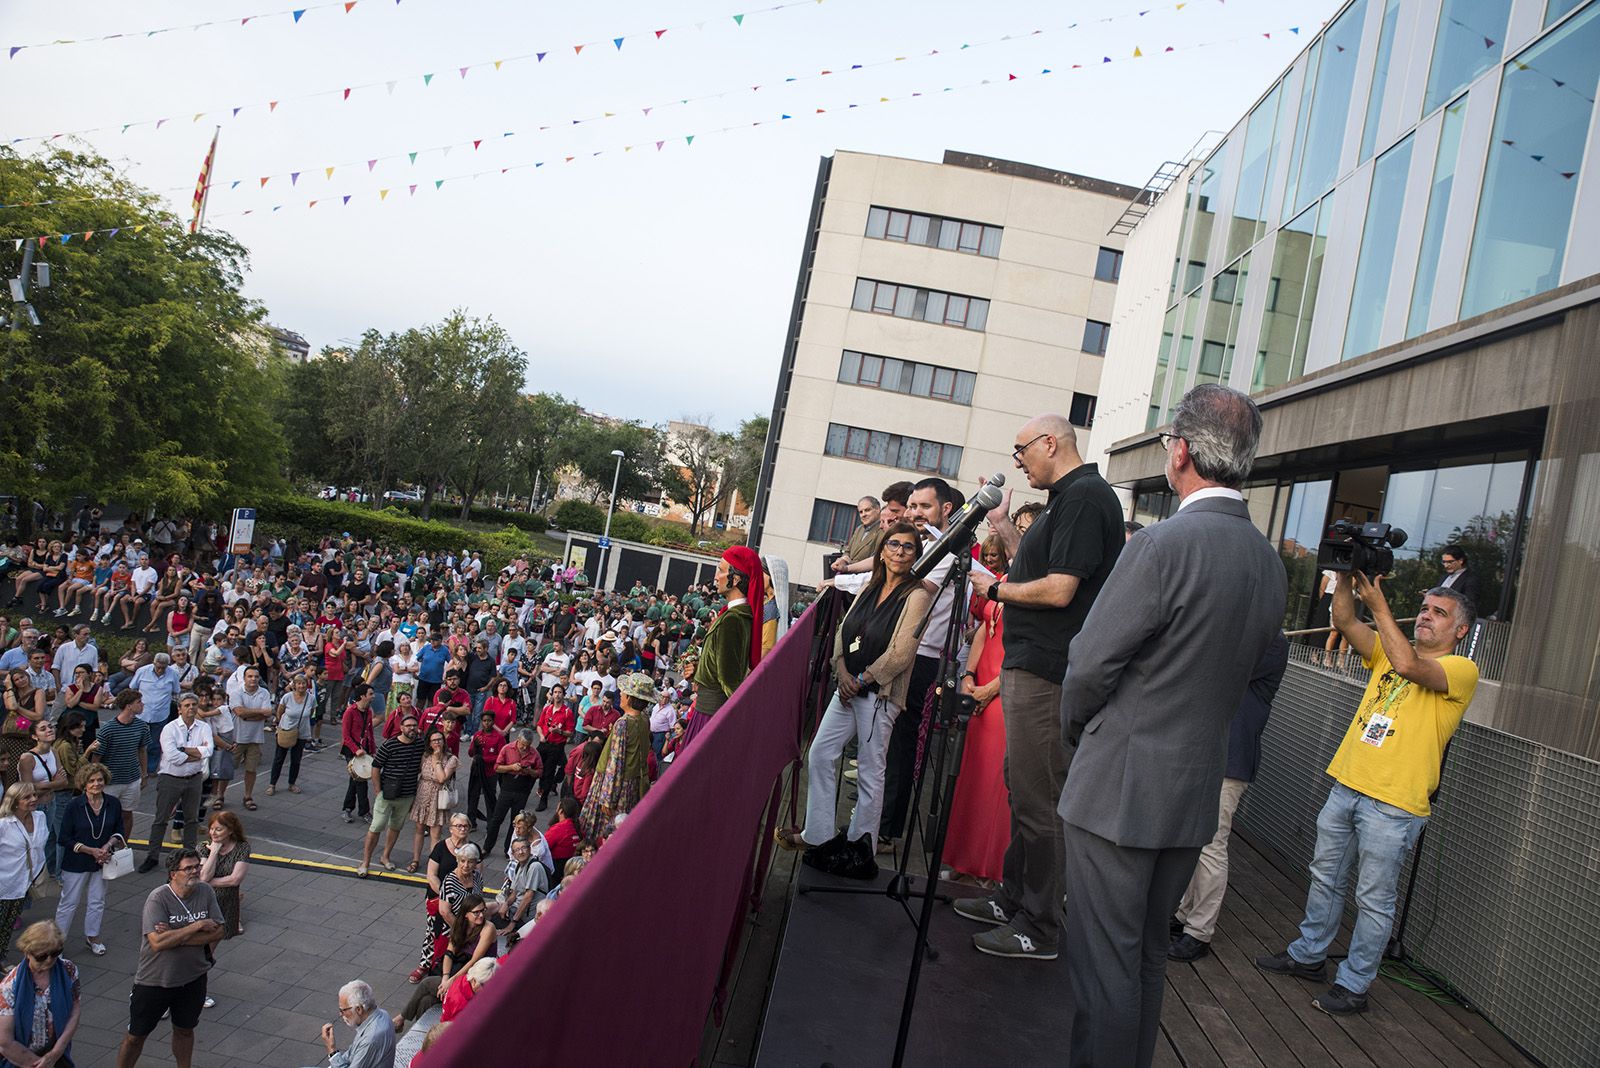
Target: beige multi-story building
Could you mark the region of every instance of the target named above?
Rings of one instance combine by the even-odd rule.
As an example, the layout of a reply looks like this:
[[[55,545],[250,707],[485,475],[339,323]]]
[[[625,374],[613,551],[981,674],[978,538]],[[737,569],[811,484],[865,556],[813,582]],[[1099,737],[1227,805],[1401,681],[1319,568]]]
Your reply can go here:
[[[1122,238],[1108,232],[1141,189],[1089,177],[964,153],[946,152],[941,163],[841,151],[821,161],[752,523],[751,545],[789,561],[793,581],[813,586],[823,578],[823,554],[836,550],[855,524],[856,502],[894,482],[939,475],[970,494],[981,476],[1014,469],[1010,453],[1018,425],[1040,412],[1059,411],[1078,425],[1083,448],[1093,421],[1122,259]]]

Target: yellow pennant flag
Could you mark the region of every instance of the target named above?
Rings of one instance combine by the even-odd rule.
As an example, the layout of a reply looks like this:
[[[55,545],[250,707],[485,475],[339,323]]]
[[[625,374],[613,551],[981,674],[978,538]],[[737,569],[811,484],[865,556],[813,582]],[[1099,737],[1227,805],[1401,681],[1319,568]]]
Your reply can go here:
[[[379,192],[380,197],[380,201],[385,200],[390,191],[389,189],[380,189]]]

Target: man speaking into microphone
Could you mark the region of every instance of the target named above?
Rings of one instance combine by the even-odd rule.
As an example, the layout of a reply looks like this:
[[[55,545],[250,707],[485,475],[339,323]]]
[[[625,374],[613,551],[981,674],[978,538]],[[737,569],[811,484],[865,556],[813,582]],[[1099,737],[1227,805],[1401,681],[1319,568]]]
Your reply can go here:
[[[972,589],[1002,605],[1005,633],[1000,692],[1006,727],[1005,779],[1010,793],[1012,837],[1003,859],[1003,882],[992,896],[957,900],[955,910],[966,918],[995,926],[973,936],[976,949],[1000,957],[1047,960],[1057,958],[1060,935],[1064,853],[1063,825],[1056,811],[1067,776],[1068,759],[1061,733],[1060,700],[1071,644],[1117,560],[1125,540],[1119,499],[1094,464],[1083,463],[1070,421],[1055,413],[1031,419],[1018,433],[1012,455],[1031,487],[1049,491],[1045,509],[1023,535],[1009,519],[1010,490],[988,517],[992,529],[1002,538],[1012,561],[1005,581],[973,573]]]

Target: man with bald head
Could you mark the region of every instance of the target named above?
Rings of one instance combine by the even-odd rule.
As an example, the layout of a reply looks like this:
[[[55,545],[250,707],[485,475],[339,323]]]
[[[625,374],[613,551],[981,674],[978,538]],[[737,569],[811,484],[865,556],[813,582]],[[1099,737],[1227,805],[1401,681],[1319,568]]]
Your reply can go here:
[[[1010,490],[987,518],[1011,555],[1010,571],[1003,582],[975,573],[970,580],[975,592],[1004,605],[1005,653],[999,685],[1007,736],[1005,772],[1010,797],[1012,837],[1004,858],[1002,884],[991,897],[959,900],[955,909],[966,918],[995,926],[973,937],[977,950],[1001,957],[1049,960],[1059,955],[1064,848],[1063,825],[1056,811],[1067,776],[1068,759],[1060,726],[1060,697],[1071,644],[1117,560],[1125,539],[1120,501],[1094,465],[1082,462],[1070,421],[1055,413],[1033,418],[1018,431],[1012,455],[1031,487],[1049,492],[1046,506],[1024,535],[1010,522]]]

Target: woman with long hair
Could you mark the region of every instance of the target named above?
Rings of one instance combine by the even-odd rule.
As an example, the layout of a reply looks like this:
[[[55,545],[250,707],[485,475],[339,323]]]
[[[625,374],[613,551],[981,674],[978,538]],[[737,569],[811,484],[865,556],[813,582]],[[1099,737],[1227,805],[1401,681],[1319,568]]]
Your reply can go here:
[[[434,844],[441,842],[453,805],[443,808],[439,807],[440,791],[452,787],[458,766],[458,758],[446,749],[444,732],[437,727],[431,727],[424,737],[424,751],[417,790],[411,812],[413,827],[412,858],[407,867],[408,872],[417,873],[423,854],[423,845],[425,836]]]
[[[457,914],[449,927],[441,955],[439,975],[420,979],[404,1011],[394,1019],[396,1031],[401,1032],[433,1005],[440,1002],[440,991],[446,989],[453,978],[469,969],[481,959],[493,957],[497,931],[488,920],[488,909],[483,897],[471,892],[460,901]]]
[[[918,629],[927,614],[932,595],[910,572],[922,549],[916,526],[903,520],[889,527],[880,543],[870,582],[855,600],[834,634],[833,666],[838,688],[815,733],[808,757],[808,798],[805,828],[777,831],[777,843],[788,849],[805,849],[804,862],[823,871],[852,878],[869,879],[876,875],[876,838],[882,811],[887,749],[894,723],[905,706],[918,642]],[[844,748],[854,738],[858,747],[857,799],[847,831],[835,833],[837,776]]]
[[[33,783],[36,791],[38,811],[46,820],[49,829],[46,846],[47,869],[52,877],[60,876],[60,864],[57,847],[62,811],[57,808],[56,799],[63,794],[70,795],[70,780],[59,755],[55,752],[56,728],[47,718],[30,724],[30,735],[33,745],[21,754],[18,761],[18,781]]]
[[[0,772],[6,785],[19,781],[19,761],[23,754],[34,745],[33,726],[46,719],[46,692],[33,685],[27,669],[20,667],[4,673],[2,694],[4,719],[0,739]]]
[[[250,850],[240,818],[233,812],[225,810],[211,814],[206,824],[209,843],[206,847],[200,879],[211,886],[222,909],[225,939],[243,934],[242,913],[242,886],[249,869]]]
[[[972,614],[977,623],[962,679],[962,692],[974,699],[974,714],[970,722],[948,823],[945,863],[953,869],[986,883],[1001,880],[1003,857],[1012,837],[1009,796],[1004,774],[1006,730],[999,692],[1003,650],[1003,606],[987,597],[974,597]],[[981,562],[1000,579],[1007,573],[1009,560],[1001,539],[993,534],[982,543]]]

